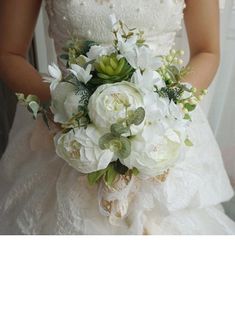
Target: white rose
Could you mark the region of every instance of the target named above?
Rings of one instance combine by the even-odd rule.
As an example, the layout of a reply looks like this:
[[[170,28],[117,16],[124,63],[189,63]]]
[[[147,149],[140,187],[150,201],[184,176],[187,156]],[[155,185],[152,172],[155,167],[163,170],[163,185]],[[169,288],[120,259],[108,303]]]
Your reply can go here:
[[[52,97],[52,103],[51,110],[54,115],[54,121],[60,123],[64,123],[73,117],[78,111],[78,106],[85,101],[84,100],[84,92],[81,91],[80,94],[76,89],[76,87],[72,84],[64,82],[60,82],[56,87],[51,93]]]
[[[174,131],[169,129],[163,136],[157,133],[158,129],[158,125],[147,125],[143,130],[141,135],[136,136],[132,140],[131,148],[131,152],[130,156],[121,162],[130,169],[134,167],[138,169],[140,173],[140,178],[145,178],[154,177],[164,173],[168,169],[172,167],[177,161],[181,155],[183,147],[181,139],[178,134]]]
[[[114,154],[109,150],[101,150],[98,143],[101,136],[97,129],[91,125],[86,128],[78,128],[71,130],[66,134],[60,136],[55,137],[55,141],[56,151],[57,155],[63,159],[71,166],[81,173],[89,173],[100,170],[105,169],[113,159]]]
[[[97,88],[97,89],[91,97],[88,106],[89,116],[91,120],[98,129],[104,132],[110,131],[110,126],[113,124],[118,122],[119,120],[127,118],[128,111],[132,111],[144,106],[143,95],[135,84],[123,81],[118,83],[113,84],[109,84],[103,85]],[[141,129],[141,125],[139,126],[132,125],[131,128],[132,133],[134,134],[138,133]]]

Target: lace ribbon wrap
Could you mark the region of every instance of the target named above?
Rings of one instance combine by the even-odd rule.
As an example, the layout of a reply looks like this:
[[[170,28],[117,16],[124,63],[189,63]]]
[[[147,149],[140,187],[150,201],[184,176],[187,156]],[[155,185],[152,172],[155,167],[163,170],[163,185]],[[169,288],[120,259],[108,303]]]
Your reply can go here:
[[[107,184],[103,178],[99,183],[98,190],[98,194],[99,210],[101,214],[108,217],[110,224],[117,226],[128,226],[128,219],[127,221],[129,207],[130,203],[135,199],[135,195],[138,195],[141,184],[141,180],[130,172],[126,173],[128,174],[123,175],[119,175],[114,182],[112,186],[107,185]],[[157,183],[165,182],[166,178],[169,173],[169,170],[163,174],[150,179],[151,180]]]

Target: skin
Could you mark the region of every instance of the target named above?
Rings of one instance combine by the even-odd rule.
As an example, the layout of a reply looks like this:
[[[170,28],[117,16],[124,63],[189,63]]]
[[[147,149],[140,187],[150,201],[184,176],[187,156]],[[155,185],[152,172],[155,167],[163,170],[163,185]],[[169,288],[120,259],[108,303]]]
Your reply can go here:
[[[27,53],[30,46],[36,22],[39,12],[42,0],[0,0],[0,30],[4,30],[0,35],[0,76],[13,91],[37,95],[42,101],[46,101],[50,99],[50,94],[49,85],[43,82],[41,76],[26,60]],[[219,63],[220,54],[219,33],[219,7],[218,0],[186,0],[185,21],[189,41],[190,51],[190,58],[189,65],[192,71],[183,79],[198,88],[207,88],[215,76]]]

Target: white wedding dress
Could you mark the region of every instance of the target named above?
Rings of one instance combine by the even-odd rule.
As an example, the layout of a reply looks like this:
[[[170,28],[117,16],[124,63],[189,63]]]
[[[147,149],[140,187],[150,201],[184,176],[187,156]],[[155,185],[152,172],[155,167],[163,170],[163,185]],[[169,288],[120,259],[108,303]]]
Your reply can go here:
[[[53,144],[53,137],[42,122],[30,120],[26,126],[20,125],[20,110],[18,111],[7,150],[0,163],[0,234],[7,234],[235,234],[235,223],[226,216],[220,203],[229,199],[234,195],[226,174],[218,147],[207,120],[199,106],[193,114],[193,123],[190,129],[190,138],[195,145],[188,149],[184,161],[178,163],[170,172],[165,182],[161,183],[154,181],[142,181],[136,190],[128,209],[128,216],[120,225],[113,225],[108,217],[100,214],[98,208],[97,187],[89,186],[85,177],[81,176],[61,159],[56,156]],[[184,4],[184,0],[112,0],[108,1],[84,0],[47,0],[46,5],[50,23],[50,34],[54,39],[57,52],[61,51],[62,46],[71,34],[75,33],[81,38],[90,39],[103,43],[109,43],[112,39],[110,30],[111,26],[109,17],[112,12],[129,26],[144,30],[147,41],[155,50],[157,54],[166,54],[173,45],[176,32],[181,26]]]

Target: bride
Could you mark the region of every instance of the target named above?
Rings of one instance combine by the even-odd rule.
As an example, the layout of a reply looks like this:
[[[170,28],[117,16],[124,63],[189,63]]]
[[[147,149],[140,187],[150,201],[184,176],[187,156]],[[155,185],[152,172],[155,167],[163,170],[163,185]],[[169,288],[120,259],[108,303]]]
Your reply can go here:
[[[165,182],[143,181],[129,204],[127,216],[120,225],[113,225],[107,216],[100,215],[98,211],[97,188],[89,186],[85,178],[79,175],[55,154],[52,135],[42,123],[30,121],[24,125],[20,121],[20,109],[18,111],[8,147],[0,163],[0,234],[235,234],[235,223],[226,216],[220,203],[229,199],[234,195],[224,168],[219,149],[205,116],[199,106],[192,115],[193,121],[189,133],[194,145],[187,152],[185,159],[172,168]],[[131,27],[136,27],[144,31],[147,40],[158,55],[167,53],[174,44],[175,34],[180,27],[183,13],[187,30],[191,55],[189,63],[192,71],[184,80],[199,88],[209,87],[219,65],[219,15],[218,2],[209,0],[94,0],[46,0],[46,6],[50,22],[50,34],[54,40],[58,55],[62,46],[72,33],[76,33],[80,38],[90,39],[104,44],[111,41],[109,16],[113,13]],[[0,76],[10,88],[17,92],[38,95],[43,102],[51,99],[48,84],[44,83],[39,73],[27,62],[26,57],[42,1],[38,0],[2,0],[0,6],[0,29],[5,31],[0,34]]]

